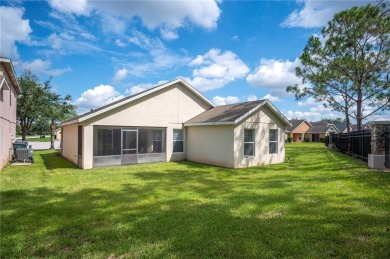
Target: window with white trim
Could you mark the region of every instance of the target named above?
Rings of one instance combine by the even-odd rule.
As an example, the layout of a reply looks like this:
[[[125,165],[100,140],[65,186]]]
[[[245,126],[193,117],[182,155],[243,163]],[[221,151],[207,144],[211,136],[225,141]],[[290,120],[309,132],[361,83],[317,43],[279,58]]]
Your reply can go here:
[[[269,153],[272,154],[277,154],[278,152],[278,130],[276,129],[270,129],[269,132]]]
[[[244,132],[244,156],[254,156],[255,152],[255,130],[253,129],[245,129]]]
[[[174,129],[173,132],[173,152],[175,153],[184,152],[184,141],[183,130],[181,129]]]

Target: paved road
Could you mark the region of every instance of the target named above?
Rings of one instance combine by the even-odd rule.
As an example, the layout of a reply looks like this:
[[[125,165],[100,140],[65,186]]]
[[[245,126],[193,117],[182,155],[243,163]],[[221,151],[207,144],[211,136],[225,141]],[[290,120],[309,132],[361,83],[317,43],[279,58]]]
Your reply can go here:
[[[28,142],[28,146],[29,145],[31,145],[34,150],[42,150],[49,149],[50,147],[50,142]],[[55,140],[54,143],[55,149],[60,149],[60,140]],[[26,140],[28,141],[28,139]]]

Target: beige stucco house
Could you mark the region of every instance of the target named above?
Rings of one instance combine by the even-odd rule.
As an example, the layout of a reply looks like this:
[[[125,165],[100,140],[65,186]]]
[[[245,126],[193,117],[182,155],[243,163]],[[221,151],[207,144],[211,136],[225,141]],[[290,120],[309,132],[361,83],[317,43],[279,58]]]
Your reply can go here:
[[[263,100],[216,107],[206,98],[182,79],[177,79],[112,103],[62,123],[61,152],[63,156],[82,168],[87,169],[96,167],[167,161],[174,161],[187,160],[233,168],[262,165],[283,162],[285,154],[284,147],[284,133],[285,127],[290,125],[287,119],[267,100]]]
[[[290,137],[292,142],[303,142],[305,138],[305,134],[312,126],[310,123],[305,120],[290,120],[291,125],[290,127],[286,127],[286,133],[287,137]]]
[[[16,137],[16,99],[17,95],[20,91],[20,88],[13,67],[11,60],[6,58],[0,57],[0,170],[7,164],[10,159],[12,148],[12,144]]]

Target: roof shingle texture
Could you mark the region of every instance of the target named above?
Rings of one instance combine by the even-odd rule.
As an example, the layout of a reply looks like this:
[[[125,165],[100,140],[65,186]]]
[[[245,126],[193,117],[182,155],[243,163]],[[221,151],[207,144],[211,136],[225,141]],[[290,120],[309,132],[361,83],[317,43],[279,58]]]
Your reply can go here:
[[[308,130],[306,133],[315,133],[317,134],[322,133],[326,133],[331,126],[314,126],[309,129]]]
[[[289,120],[289,122],[293,125],[290,127],[286,127],[285,130],[288,131],[292,132],[292,131],[296,128],[305,120]]]
[[[247,102],[241,103],[233,104],[218,106],[210,109],[194,117],[185,123],[200,123],[223,122],[232,122],[238,119],[259,105],[267,100],[258,100],[256,101]]]

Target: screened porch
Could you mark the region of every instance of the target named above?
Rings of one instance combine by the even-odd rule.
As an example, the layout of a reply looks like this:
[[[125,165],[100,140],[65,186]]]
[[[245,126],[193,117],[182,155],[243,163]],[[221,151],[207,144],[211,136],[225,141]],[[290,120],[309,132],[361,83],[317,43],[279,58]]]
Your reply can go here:
[[[123,165],[143,163],[158,162],[166,161],[166,128],[135,127],[121,127],[99,126],[94,126],[93,139],[93,167],[97,167]]]

